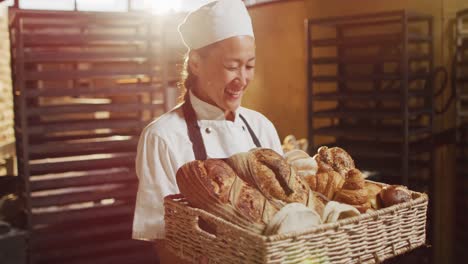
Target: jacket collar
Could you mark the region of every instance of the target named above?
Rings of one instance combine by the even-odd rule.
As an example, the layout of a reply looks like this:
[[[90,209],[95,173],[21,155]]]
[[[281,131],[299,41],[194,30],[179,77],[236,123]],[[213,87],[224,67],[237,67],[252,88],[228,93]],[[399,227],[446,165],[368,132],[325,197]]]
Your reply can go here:
[[[191,103],[196,115],[198,120],[226,120],[225,115],[223,110],[204,101],[203,101],[194,95],[191,90],[189,90],[189,94]],[[238,120],[239,110],[236,110],[235,114],[235,118],[234,121],[237,122]]]

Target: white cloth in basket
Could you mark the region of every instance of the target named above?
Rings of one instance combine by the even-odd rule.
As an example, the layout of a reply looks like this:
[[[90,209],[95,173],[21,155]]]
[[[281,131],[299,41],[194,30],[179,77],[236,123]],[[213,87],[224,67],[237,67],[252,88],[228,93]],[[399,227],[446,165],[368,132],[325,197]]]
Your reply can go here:
[[[305,231],[322,223],[320,215],[314,210],[300,203],[289,203],[276,213],[270,221],[264,231],[264,235],[268,235],[283,234],[293,232],[300,232]]]

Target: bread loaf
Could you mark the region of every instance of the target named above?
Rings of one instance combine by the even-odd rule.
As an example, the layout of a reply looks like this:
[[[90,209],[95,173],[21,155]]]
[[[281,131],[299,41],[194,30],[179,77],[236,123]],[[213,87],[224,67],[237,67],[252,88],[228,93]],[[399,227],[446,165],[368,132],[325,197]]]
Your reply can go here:
[[[318,192],[324,195],[327,199],[332,200],[336,192],[341,189],[345,181],[344,177],[332,170],[331,171],[318,173],[317,175],[309,175],[304,178],[308,184],[311,190]]]
[[[338,191],[336,193],[333,200],[351,205],[358,209],[362,213],[366,212],[371,206],[368,200],[368,193],[366,188],[365,190],[365,181],[361,173],[358,169],[352,169],[347,172],[345,181],[342,188]]]
[[[297,175],[295,169],[292,168],[281,155],[270,149],[256,148],[248,152],[236,154],[225,160],[242,179],[256,188],[266,197],[275,208],[279,210],[287,204],[295,202],[304,204],[320,213],[323,211],[324,203],[316,197],[307,184],[307,182]]]
[[[329,148],[325,146],[323,146],[318,149],[318,153],[313,157],[316,159],[318,166],[318,172],[324,172],[335,171],[339,173],[344,177],[345,177],[348,171],[355,168],[354,162],[350,155],[342,149],[338,147]]]
[[[294,171],[281,155],[270,149],[257,148],[247,152],[236,154],[225,160],[243,180],[255,187],[269,199],[275,200],[276,203],[283,204],[279,207],[283,207],[285,203],[296,202],[306,204],[308,199],[308,193],[309,189],[304,181],[297,176]]]
[[[381,191],[379,194],[379,197],[383,207],[388,207],[397,204],[409,201],[411,200],[411,194],[409,190],[404,186],[398,185],[392,185],[388,186],[385,186]]]
[[[284,158],[273,150],[260,148],[254,149],[248,152],[236,154],[226,159],[210,159],[203,161],[193,161],[182,166],[177,172],[177,183],[181,192],[192,205],[205,210],[256,233],[261,233],[274,216],[288,204],[299,203],[309,208],[320,217],[324,216],[325,205],[331,200],[351,205],[361,212],[378,207],[376,199],[379,186],[365,183],[362,173],[354,167],[354,161],[343,149],[322,147],[314,159],[317,163],[310,163],[311,157],[304,152],[296,151]],[[326,209],[327,218],[338,220],[348,214],[339,215],[339,210]],[[298,176],[292,162],[299,162],[303,174]],[[275,223],[274,232],[278,231]]]
[[[342,149],[337,147],[331,148],[324,146],[319,148],[318,152],[314,157],[317,163],[317,174],[309,173],[302,175],[312,190],[322,194],[328,199],[351,205],[358,209],[360,212],[364,212],[371,208],[376,209],[381,207],[377,196],[381,188],[378,184],[366,183],[363,175],[355,166],[354,162],[348,153]],[[285,155],[287,160],[293,160],[304,159],[309,155],[296,151]]]
[[[257,233],[261,233],[265,225],[277,211],[259,191],[242,181],[230,167],[223,160],[217,159],[209,159],[205,161],[193,161],[183,165],[177,172],[176,177],[177,182],[180,191],[192,205],[205,210]]]

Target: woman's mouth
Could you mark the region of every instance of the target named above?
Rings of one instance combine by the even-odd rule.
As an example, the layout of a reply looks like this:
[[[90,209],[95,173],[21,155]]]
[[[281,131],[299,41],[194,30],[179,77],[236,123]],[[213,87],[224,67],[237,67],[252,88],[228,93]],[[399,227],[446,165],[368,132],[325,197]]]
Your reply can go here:
[[[226,89],[225,92],[229,97],[233,99],[237,99],[241,97],[242,93],[242,90],[238,90]]]

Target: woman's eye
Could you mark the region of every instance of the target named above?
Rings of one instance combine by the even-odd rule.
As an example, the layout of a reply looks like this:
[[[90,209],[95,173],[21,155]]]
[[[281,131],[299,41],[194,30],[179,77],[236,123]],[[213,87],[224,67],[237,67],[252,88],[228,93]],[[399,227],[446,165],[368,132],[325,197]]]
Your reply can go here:
[[[239,70],[240,67],[244,67],[244,66],[224,66],[225,68],[226,69],[230,71],[235,71]],[[249,70],[255,69],[253,68],[256,66],[252,65],[245,65],[245,66],[246,69]]]
[[[231,66],[225,66],[226,69],[232,71],[239,69],[237,68],[239,67]]]

